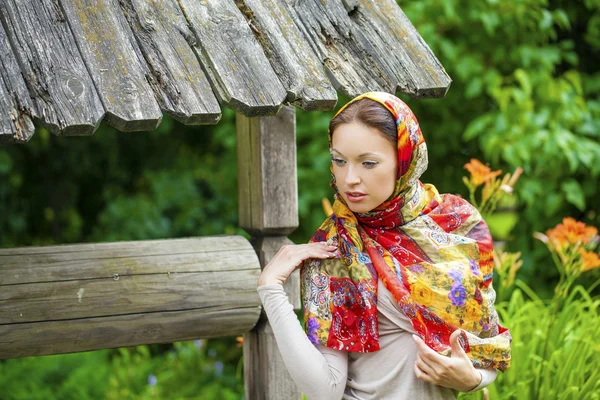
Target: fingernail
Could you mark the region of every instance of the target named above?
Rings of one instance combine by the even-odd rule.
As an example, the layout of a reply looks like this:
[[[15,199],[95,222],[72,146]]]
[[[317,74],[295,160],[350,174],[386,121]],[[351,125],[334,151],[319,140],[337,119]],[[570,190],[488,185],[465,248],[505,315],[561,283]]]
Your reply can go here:
[[[412,337],[415,342],[417,341],[417,336],[413,334],[412,333]]]

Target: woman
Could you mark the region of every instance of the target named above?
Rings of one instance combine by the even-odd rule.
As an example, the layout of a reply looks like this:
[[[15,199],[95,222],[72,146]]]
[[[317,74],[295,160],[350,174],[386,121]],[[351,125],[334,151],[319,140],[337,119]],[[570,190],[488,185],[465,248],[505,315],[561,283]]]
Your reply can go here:
[[[491,383],[499,370],[508,369],[510,358],[510,333],[499,324],[494,307],[495,293],[491,284],[493,267],[492,240],[486,225],[475,208],[457,196],[439,194],[434,186],[420,183],[419,178],[427,166],[426,146],[416,118],[406,104],[390,93],[370,92],[357,97],[344,106],[331,120],[329,134],[332,163],[332,186],[336,192],[333,212],[318,229],[309,244],[283,247],[261,273],[257,289],[287,368],[301,391],[311,399],[455,399],[458,391],[475,391]],[[301,266],[305,332],[301,329],[281,285],[293,270]]]

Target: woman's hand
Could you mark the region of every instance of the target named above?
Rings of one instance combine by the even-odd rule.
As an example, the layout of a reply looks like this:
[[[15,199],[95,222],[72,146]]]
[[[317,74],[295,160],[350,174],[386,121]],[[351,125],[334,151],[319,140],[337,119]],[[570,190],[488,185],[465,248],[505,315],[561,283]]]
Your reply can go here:
[[[461,346],[458,341],[460,331],[458,328],[450,337],[450,342],[452,349],[451,357],[444,356],[439,354],[427,346],[423,340],[414,334],[413,337],[416,343],[418,350],[417,358],[414,367],[415,373],[418,378],[430,383],[464,392],[468,391],[478,386],[481,381],[482,376],[475,368]]]
[[[303,261],[310,258],[316,258],[323,259],[332,258],[337,255],[337,247],[328,245],[324,242],[296,245],[288,245],[282,246],[278,252],[264,268],[259,278],[258,286],[276,283],[283,284],[295,269],[302,265]]]

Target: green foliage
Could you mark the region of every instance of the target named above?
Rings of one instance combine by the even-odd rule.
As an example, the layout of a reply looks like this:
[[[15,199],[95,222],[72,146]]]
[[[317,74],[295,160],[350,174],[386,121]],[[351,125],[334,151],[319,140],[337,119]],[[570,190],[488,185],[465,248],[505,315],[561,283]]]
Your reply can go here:
[[[514,290],[509,302],[500,303],[497,308],[504,325],[509,327],[513,339],[511,367],[504,373],[500,373],[495,382],[488,387],[491,399],[569,399],[578,400],[599,398],[600,388],[600,371],[597,367],[600,362],[600,352],[596,340],[600,334],[600,297],[592,298],[583,286],[577,286],[559,309],[554,302],[549,304],[541,299],[524,283],[518,282],[519,289]],[[460,399],[482,399],[482,391],[469,395],[461,394]]]
[[[243,390],[241,348],[237,347],[233,338],[223,338],[218,340],[202,340],[174,343],[169,351],[152,353],[157,346],[141,346],[108,350],[0,361],[0,392],[2,400],[83,400],[87,399],[126,400],[161,399],[237,400],[243,397]]]

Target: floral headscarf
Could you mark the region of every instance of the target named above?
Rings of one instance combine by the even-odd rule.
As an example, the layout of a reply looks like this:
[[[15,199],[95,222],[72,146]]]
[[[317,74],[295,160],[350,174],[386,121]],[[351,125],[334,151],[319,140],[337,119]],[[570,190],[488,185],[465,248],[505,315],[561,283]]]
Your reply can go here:
[[[417,333],[429,347],[441,354],[448,355],[451,349],[449,338],[452,332],[460,328],[463,332],[460,341],[475,367],[497,368],[503,371],[509,367],[511,337],[508,330],[500,325],[494,306],[495,292],[492,286],[493,266],[493,244],[489,229],[477,210],[471,204],[459,197],[451,194],[440,195],[433,185],[420,183],[419,178],[427,167],[427,150],[418,122],[409,107],[394,95],[381,92],[369,92],[355,98],[338,111],[337,115],[355,101],[366,98],[378,102],[392,113],[397,126],[398,148],[398,178],[391,198],[370,212],[354,214],[336,192],[333,211],[312,237],[311,242],[325,241],[338,247],[340,258],[307,260],[301,270],[301,287],[307,335],[313,343],[351,352],[370,352],[380,350],[377,317],[377,290],[379,277],[410,320]],[[331,184],[337,192],[334,178]]]

